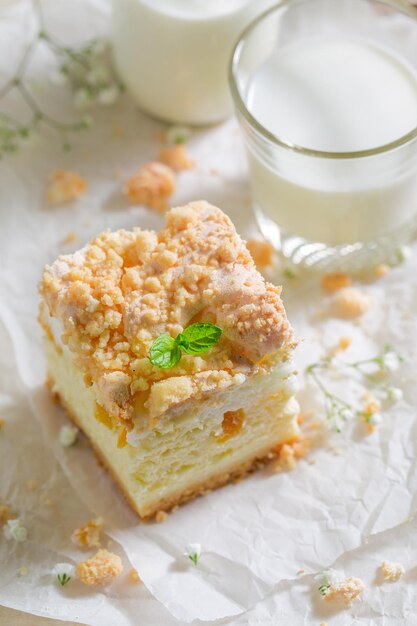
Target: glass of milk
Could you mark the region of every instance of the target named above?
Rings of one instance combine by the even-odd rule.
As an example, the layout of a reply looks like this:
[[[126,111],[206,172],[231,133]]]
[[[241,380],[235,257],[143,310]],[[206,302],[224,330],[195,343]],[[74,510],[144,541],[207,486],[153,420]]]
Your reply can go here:
[[[310,266],[353,270],[393,258],[400,247],[416,235],[417,213],[417,10],[396,3],[372,0],[285,0],[257,18],[245,29],[234,50],[230,67],[230,83],[238,118],[245,135],[254,208],[261,231],[292,262]]]
[[[275,4],[275,0],[113,0],[112,38],[115,62],[119,73],[131,95],[145,112],[168,122],[194,125],[218,123],[233,112],[227,77],[228,62],[234,45],[243,28],[260,13]]]

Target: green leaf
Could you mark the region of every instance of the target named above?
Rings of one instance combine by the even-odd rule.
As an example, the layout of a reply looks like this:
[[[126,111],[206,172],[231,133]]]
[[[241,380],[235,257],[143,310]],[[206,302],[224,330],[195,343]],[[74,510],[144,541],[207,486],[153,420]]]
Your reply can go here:
[[[181,351],[177,343],[177,341],[167,334],[163,334],[156,339],[153,343],[150,350],[149,359],[152,364],[163,369],[167,369],[175,366],[179,361],[181,357]]]
[[[222,329],[211,323],[205,322],[192,324],[184,329],[185,330],[176,337],[176,342],[183,351],[188,354],[198,354],[206,352],[214,345],[218,342],[222,334]]]
[[[58,574],[57,576],[58,582],[59,582],[61,586],[65,586],[71,579],[71,578],[68,574],[64,573],[62,574]]]

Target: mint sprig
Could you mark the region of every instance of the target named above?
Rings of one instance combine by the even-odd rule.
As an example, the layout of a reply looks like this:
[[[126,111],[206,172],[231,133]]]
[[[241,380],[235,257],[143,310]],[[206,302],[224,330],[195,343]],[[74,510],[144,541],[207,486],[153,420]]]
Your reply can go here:
[[[164,334],[158,337],[153,343],[150,350],[149,359],[152,364],[162,369],[168,369],[173,367],[180,361],[182,351],[187,354],[195,355],[207,352],[210,348],[218,342],[223,332],[221,328],[208,322],[190,324],[187,328],[174,339],[169,334]]]

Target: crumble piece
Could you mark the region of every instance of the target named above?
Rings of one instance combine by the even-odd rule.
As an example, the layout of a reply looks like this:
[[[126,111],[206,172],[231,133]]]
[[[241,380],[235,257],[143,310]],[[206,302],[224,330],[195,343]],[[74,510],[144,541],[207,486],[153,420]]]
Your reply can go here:
[[[343,288],[351,286],[352,280],[347,274],[343,273],[329,273],[322,276],[321,283],[322,288],[327,292],[332,293],[337,291]]]
[[[29,480],[26,485],[28,490],[30,491],[34,491],[38,489],[39,485],[38,482],[37,482],[33,480]]]
[[[272,466],[273,471],[278,472],[284,470],[291,470],[296,467],[298,460],[306,456],[310,449],[311,445],[311,441],[308,438],[304,437],[296,441],[284,444],[279,448],[278,455]]]
[[[255,263],[258,268],[262,268],[271,265],[273,262],[274,249],[270,242],[263,240],[255,239],[251,239],[246,243],[246,247],[247,247]]]
[[[345,287],[336,292],[332,304],[334,313],[339,317],[347,319],[359,317],[368,311],[371,305],[371,298],[366,293],[355,287]]]
[[[361,579],[353,577],[346,578],[347,579],[330,584],[324,595],[325,600],[329,602],[334,602],[343,604],[347,607],[349,607],[353,601],[364,591],[365,585]]]
[[[4,418],[0,418],[0,429],[6,425],[6,420]]]
[[[155,521],[158,523],[162,523],[166,521],[168,517],[168,513],[162,510],[161,510],[157,512],[155,516]]]
[[[4,525],[7,522],[12,518],[12,511],[10,507],[5,505],[0,505],[0,526]]]
[[[193,160],[188,155],[186,147],[184,143],[180,143],[174,145],[162,147],[159,153],[158,160],[162,163],[170,167],[172,170],[177,171],[192,169],[195,164]]]
[[[128,197],[130,201],[136,204],[141,204],[147,207],[163,212],[168,208],[167,202],[167,198],[172,195],[175,189],[175,175],[172,169],[166,165],[156,162],[149,162],[140,168],[126,183],[123,189],[123,193]]]
[[[138,584],[142,582],[140,577],[136,569],[135,568],[131,568],[128,573],[129,578],[133,583]]]
[[[77,236],[75,232],[74,231],[70,231],[65,237],[63,240],[63,243],[66,244],[74,243],[77,239]]]
[[[380,565],[380,569],[384,580],[391,582],[396,582],[405,574],[405,570],[401,563],[396,563],[384,560]]]
[[[87,181],[77,173],[64,170],[58,170],[52,173],[50,182],[47,191],[47,199],[50,204],[56,205],[72,201],[84,194],[87,188]]]
[[[71,541],[75,544],[81,547],[100,547],[100,533],[103,528],[103,521],[100,517],[89,521],[84,525],[74,530],[71,536]]]
[[[119,556],[101,548],[93,557],[85,561],[78,563],[76,570],[76,574],[82,583],[90,586],[97,585],[106,585],[112,582],[114,578],[120,575],[123,571],[123,567],[122,562]]]
[[[374,273],[377,278],[380,278],[388,274],[391,269],[387,264],[380,264],[374,268]]]

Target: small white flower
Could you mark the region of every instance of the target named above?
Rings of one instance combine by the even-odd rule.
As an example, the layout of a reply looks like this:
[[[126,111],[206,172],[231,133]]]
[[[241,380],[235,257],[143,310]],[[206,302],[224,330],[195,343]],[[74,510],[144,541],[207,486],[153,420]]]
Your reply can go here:
[[[185,143],[190,135],[189,131],[186,127],[174,126],[167,131],[166,139],[169,144],[178,144]]]
[[[400,359],[398,355],[391,351],[387,351],[381,358],[381,365],[383,369],[390,372],[395,371],[399,368],[400,364]]]
[[[4,526],[4,534],[7,540],[13,540],[17,542],[24,542],[27,538],[27,530],[21,523],[20,519],[12,519],[7,521],[7,522]]]
[[[195,564],[193,565],[197,565],[201,555],[201,545],[198,543],[191,543],[187,545],[186,553],[185,551],[184,555],[186,556]]]
[[[389,386],[386,390],[387,399],[388,399],[393,402],[397,402],[403,399],[403,393],[402,389],[393,386]]]
[[[119,97],[120,93],[118,88],[115,84],[105,88],[100,91],[98,95],[98,103],[104,106],[109,106],[115,103]]]
[[[397,251],[397,258],[399,262],[403,262],[407,260],[412,256],[413,252],[411,247],[410,246],[402,245]]]
[[[376,412],[367,416],[366,419],[367,423],[371,424],[372,425],[377,425],[381,424],[382,420],[382,416],[380,413]]]
[[[73,445],[77,442],[79,430],[75,427],[70,425],[63,425],[60,430],[58,439],[60,444],[64,447],[69,447]]]
[[[319,581],[320,585],[318,589],[321,595],[325,596],[327,592],[329,587],[337,581],[337,575],[335,570],[331,568],[328,568],[321,573],[315,576],[315,580]]]
[[[75,93],[73,101],[74,105],[77,109],[82,109],[86,108],[92,104],[92,98],[90,92],[84,88],[79,88]]]
[[[59,584],[63,586],[69,582],[74,575],[75,571],[75,567],[68,563],[58,563],[53,567],[52,571],[52,575]]]
[[[353,419],[354,415],[353,411],[347,408],[342,408],[340,411],[340,417],[345,421],[347,421]]]

